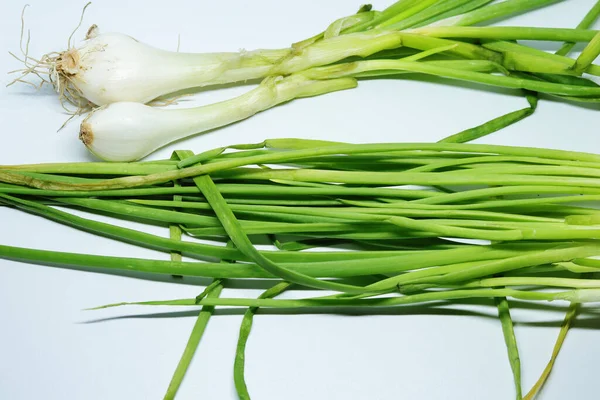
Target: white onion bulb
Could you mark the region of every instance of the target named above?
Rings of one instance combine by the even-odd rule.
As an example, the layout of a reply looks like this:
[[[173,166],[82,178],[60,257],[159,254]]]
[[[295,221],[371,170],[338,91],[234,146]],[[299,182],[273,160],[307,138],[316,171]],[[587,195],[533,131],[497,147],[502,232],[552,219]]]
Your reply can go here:
[[[146,103],[160,96],[187,88],[259,78],[265,75],[276,61],[288,54],[289,50],[258,50],[253,52],[209,53],[182,53],[158,49],[142,43],[131,37],[120,33],[104,33],[87,39],[82,46],[65,51],[58,56],[53,69],[54,81],[57,85],[69,86],[70,91],[96,105],[104,105],[119,101],[129,101]]]

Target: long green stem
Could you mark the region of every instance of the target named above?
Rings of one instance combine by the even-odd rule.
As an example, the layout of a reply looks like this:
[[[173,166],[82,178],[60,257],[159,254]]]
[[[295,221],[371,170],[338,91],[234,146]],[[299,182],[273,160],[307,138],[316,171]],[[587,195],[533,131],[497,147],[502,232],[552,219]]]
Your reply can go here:
[[[534,164],[543,165],[553,165],[572,166],[590,168],[600,169],[600,163],[589,163],[576,161],[547,159],[538,157],[490,156],[483,155],[485,156],[476,156],[460,159],[434,161],[411,169],[412,172],[428,172],[441,169],[447,169],[450,167],[463,167],[470,164],[504,163],[509,162],[519,166],[525,164],[528,165]]]
[[[526,400],[533,400],[538,394],[549,377],[567,334],[579,311],[580,307],[579,303],[571,303],[563,321],[557,340],[553,349],[551,357],[540,377],[524,398]]]
[[[507,0],[505,1],[499,2],[477,10],[473,11],[462,16],[452,23],[456,25],[468,26],[491,20],[502,18],[534,9],[546,6],[563,0]]]
[[[511,165],[507,166],[503,165],[496,165],[488,164],[477,169],[476,173],[489,173],[508,174],[539,175],[564,176],[594,177],[596,178],[600,177],[600,169],[596,168],[592,168],[568,166],[544,165],[546,166],[528,165]],[[471,170],[460,170],[456,171],[451,171],[455,174],[471,174],[476,171]]]
[[[355,219],[370,220],[365,214],[375,214],[429,218],[462,218],[485,219],[493,221],[538,222],[563,222],[559,219],[506,213],[483,211],[453,210],[436,210],[403,208],[402,206],[384,208],[352,207],[335,207],[323,208],[275,206],[265,205],[238,205],[234,204],[230,206],[233,211],[260,211],[274,214],[311,215],[331,218],[349,220]],[[207,203],[190,202],[178,202],[155,200],[131,200],[131,202],[145,205],[163,207],[176,207],[207,210],[211,207]]]
[[[581,74],[585,72],[588,68],[598,56],[600,53],[600,31],[594,37],[588,44],[577,59],[573,67],[573,71],[577,74]]]
[[[431,18],[425,20],[416,25],[417,27],[426,26],[433,24],[439,21],[442,24],[449,22],[444,20],[479,9],[486,6],[494,0],[472,0],[460,6],[453,9],[437,15]]]
[[[596,3],[583,19],[577,26],[577,29],[589,29],[591,25],[595,22],[600,15],[600,1],[597,1]],[[572,49],[576,43],[574,42],[566,42],[555,54],[566,56]]]
[[[449,206],[458,209],[484,209],[490,207],[500,207],[519,206],[535,204],[557,204],[563,202],[592,201],[598,200],[600,193],[599,189],[580,187],[576,186],[572,187],[550,186],[542,185],[521,186],[493,187],[446,194],[438,196],[434,199],[418,199],[412,201],[405,206],[410,207],[410,204],[419,205],[438,205],[460,203],[482,198],[492,198],[497,196],[549,194],[570,194],[574,196],[556,197],[549,197],[533,199],[496,200],[477,203]]]
[[[526,97],[530,106],[501,116],[493,119],[483,124],[460,132],[442,139],[440,142],[456,143],[465,143],[483,137],[507,127],[526,118],[534,113],[537,107],[537,97],[532,94],[527,94]]]
[[[479,280],[473,281],[461,286],[465,288],[470,287],[487,287],[510,286],[538,286],[572,288],[580,289],[591,288],[600,288],[600,279],[584,279],[564,278],[546,277],[520,276],[518,277],[502,277],[486,278]]]
[[[498,312],[499,318],[501,322],[502,328],[511,368],[513,375],[516,393],[516,400],[522,400],[521,375],[521,366],[519,353],[514,329],[514,325],[511,317],[509,304],[506,297],[497,297],[494,299]]]
[[[411,33],[432,37],[447,38],[445,37],[458,38],[506,40],[528,40],[553,41],[590,42],[598,32],[594,30],[566,28],[517,27],[504,26],[484,27],[460,26],[433,26],[413,29]]]
[[[250,397],[245,380],[245,352],[246,346],[253,322],[253,318],[258,309],[257,307],[250,307],[244,315],[240,328],[239,338],[237,343],[234,367],[234,381],[238,397],[242,400],[250,400]],[[262,293],[259,297],[260,299],[271,298],[275,297],[288,289],[291,285],[285,281],[274,286]]]
[[[502,260],[483,262],[450,265],[434,269],[415,271],[385,279],[369,286],[368,289],[375,291],[388,290],[402,285],[427,283],[428,284],[441,284],[456,283],[528,267],[572,260],[576,258],[584,258],[600,255],[600,249],[597,245],[581,246],[563,245],[553,249],[549,249],[543,252],[526,253]]]
[[[298,299],[283,299],[279,300],[271,299],[223,298],[207,299],[201,300],[200,305],[243,307],[288,308],[353,307],[394,307],[406,305],[448,300],[479,298],[507,297],[529,301],[561,301],[596,302],[600,296],[600,289],[581,289],[550,293],[505,289],[475,289],[471,290],[457,290],[430,292],[398,297],[387,297],[360,299],[350,298],[320,298]],[[136,302],[125,302],[106,305],[93,308],[98,309],[127,305],[197,306],[196,299],[191,299]]]
[[[401,60],[367,60],[311,69],[301,73],[313,79],[342,77],[347,76],[354,76],[372,71],[389,71],[400,70],[426,74],[498,87],[514,89],[524,89],[537,92],[559,95],[589,97],[600,95],[600,88],[594,87],[556,83],[506,76],[495,75],[477,72],[451,69],[442,66]]]
[[[161,172],[177,170],[177,165],[178,161],[173,160],[168,162],[154,163],[143,162],[125,163],[88,162],[72,163],[55,163],[33,164],[11,165],[0,165],[0,170],[13,171],[33,172],[49,174],[53,174],[108,175],[126,176],[133,175],[144,175]]]
[[[553,176],[487,174],[483,173],[462,174],[441,172],[437,173],[383,172],[341,171],[289,169],[266,170],[260,169],[237,169],[232,171],[217,172],[213,175],[220,178],[230,178],[252,180],[270,180],[274,179],[295,180],[310,182],[320,182],[324,181],[349,184],[363,184],[367,183],[377,185],[481,185],[505,185],[509,186],[522,185],[533,185],[546,186],[550,185],[563,186],[573,186],[595,188],[600,188],[600,180],[592,178],[570,178],[566,181],[563,177]]]
[[[513,258],[520,254],[531,254],[551,248],[557,244],[549,243],[526,246],[482,246],[460,247],[455,249],[409,252],[395,256],[376,258],[376,262],[372,259],[342,259],[335,261],[293,262],[284,264],[286,268],[314,277],[340,278],[365,275],[391,275],[424,268],[437,267],[425,275],[432,275],[464,268],[460,263],[499,260],[506,258]],[[274,276],[252,263],[235,263],[224,267],[221,263],[198,262],[180,262],[71,253],[31,249],[8,246],[0,246],[0,257],[5,259],[47,265],[56,265],[87,270],[144,272],[146,273],[216,278],[274,278]],[[416,272],[411,272],[410,278],[420,278],[424,275],[415,276]],[[577,257],[586,257],[588,253],[578,253]],[[448,267],[442,266],[452,264]]]
[[[209,320],[214,311],[214,306],[203,306],[198,316],[183,353],[175,371],[163,400],[170,400],[174,399],[192,360],[199,343],[203,335]],[[208,299],[218,298],[223,288],[223,285],[218,285],[207,294]]]

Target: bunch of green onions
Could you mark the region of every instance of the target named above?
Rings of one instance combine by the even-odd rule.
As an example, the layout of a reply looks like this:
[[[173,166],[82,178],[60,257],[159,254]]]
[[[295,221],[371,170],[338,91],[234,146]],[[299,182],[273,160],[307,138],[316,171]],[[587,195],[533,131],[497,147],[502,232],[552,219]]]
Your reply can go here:
[[[214,278],[214,282],[195,298],[144,302],[134,304],[203,307],[185,352],[165,398],[174,398],[214,306],[250,307],[243,322],[235,365],[236,387],[241,398],[250,398],[243,377],[245,345],[256,307],[326,309],[350,307],[397,307],[401,305],[470,298],[492,298],[497,299],[519,399],[521,395],[519,358],[506,298],[530,301],[567,301],[576,304],[600,301],[600,280],[593,277],[600,267],[600,211],[592,206],[600,200],[600,155],[547,149],[454,143],[404,143],[354,144],[296,139],[278,139],[214,149],[198,154],[178,150],[170,160],[127,163],[77,163],[0,166],[0,203],[82,230],[131,244],[173,253],[170,261],[92,255],[0,246],[0,257],[25,262],[104,272],[127,272]],[[75,215],[70,208],[171,227],[170,239]],[[228,279],[270,279],[275,284],[258,299],[218,297]],[[285,300],[271,298],[293,286],[325,290],[323,296]],[[271,239],[275,250],[257,250],[265,235]],[[198,261],[181,261],[182,254]]]
[[[578,103],[597,103],[600,98],[600,87],[587,77],[600,75],[600,67],[592,63],[600,52],[600,33],[588,29],[600,12],[600,3],[594,7],[576,29],[517,27],[486,27],[476,26],[554,3],[558,0],[509,0],[501,2],[486,0],[399,0],[381,12],[364,5],[357,13],[335,21],[321,33],[283,49],[230,53],[191,54],[158,50],[121,34],[98,34],[96,27],[89,31],[84,44],[80,48],[73,47],[52,57],[46,56],[34,61],[24,50],[24,61],[27,66],[16,82],[28,74],[50,70],[50,79],[63,99],[71,100],[80,108],[86,105],[100,106],[81,123],[79,137],[90,151],[103,160],[120,162],[139,160],[169,143],[241,120],[290,100],[354,88],[360,79],[385,76],[393,78],[401,74],[432,75],[448,79],[525,91],[530,106],[512,113],[481,130],[478,135],[485,135],[533,114],[539,93]],[[261,79],[259,86],[241,96],[218,103],[190,109],[160,109],[143,104],[184,89]],[[567,44],[555,54],[550,54],[518,41],[560,41]],[[566,56],[575,43],[585,43],[586,47],[577,59]]]
[[[257,307],[323,310],[350,307],[380,308],[472,298],[493,298],[499,311],[518,398],[533,399],[545,382],[579,304],[600,301],[600,280],[594,277],[600,266],[600,211],[593,207],[600,201],[600,155],[532,148],[463,144],[532,115],[540,93],[578,103],[598,103],[600,88],[589,76],[600,76],[600,68],[592,63],[600,52],[600,33],[588,29],[600,13],[600,1],[575,29],[473,26],[551,4],[558,0],[509,0],[497,3],[487,0],[400,0],[379,13],[364,5],[358,13],[335,21],[323,32],[286,49],[207,54],[174,54],[146,47],[166,74],[153,83],[143,73],[133,74],[115,86],[109,77],[85,75],[81,54],[111,55],[93,50],[99,44],[134,54],[131,46],[146,46],[124,35],[88,32],[87,47],[71,48],[57,56],[32,60],[24,50],[26,74],[50,67],[51,80],[63,98],[80,105],[104,106],[83,120],[79,138],[95,154],[114,163],[77,163],[0,166],[0,204],[115,240],[171,253],[171,261],[77,254],[0,245],[0,258],[109,273],[131,272],[215,279],[197,298],[142,302],[133,304],[203,307],[165,397],[174,398],[215,307],[248,307],[240,332],[234,368],[235,386],[241,399],[250,399],[244,378],[244,350]],[[219,148],[199,154],[177,150],[169,160],[134,162],[172,141],[237,121],[286,101],[355,87],[358,79],[411,73],[431,75],[478,84],[523,90],[530,106],[435,143],[350,144],[296,139],[278,139]],[[529,394],[522,396],[519,355],[507,298],[529,301],[566,301],[572,303],[549,365]],[[249,80],[262,79],[260,86],[238,98],[193,109],[162,110],[143,105],[157,97],[186,88]],[[219,297],[230,279],[270,279],[274,285],[257,299]],[[81,210],[170,228],[170,239],[77,215],[70,210]],[[273,298],[295,286],[323,290],[323,296],[286,300]],[[519,39],[566,42],[554,55],[520,44]],[[582,42],[586,47],[577,59],[567,57],[574,44]],[[258,250],[265,237],[274,245],[271,250]],[[138,69],[156,75],[153,65]],[[183,255],[197,260],[183,262]]]

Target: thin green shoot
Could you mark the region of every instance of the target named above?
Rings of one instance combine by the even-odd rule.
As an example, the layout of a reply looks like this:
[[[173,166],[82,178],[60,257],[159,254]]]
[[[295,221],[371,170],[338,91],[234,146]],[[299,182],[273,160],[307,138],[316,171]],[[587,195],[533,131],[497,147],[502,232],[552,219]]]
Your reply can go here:
[[[524,398],[524,400],[531,400],[535,399],[541,390],[551,373],[554,365],[570,328],[574,322],[580,308],[580,303],[573,302],[569,307],[562,324],[557,340],[553,349],[551,357],[540,377]]]
[[[238,343],[237,342],[234,366],[234,382],[238,396],[242,400],[250,400],[250,397],[245,379],[245,352],[248,339],[252,328],[254,315],[255,315],[258,309],[257,307],[250,307],[244,315],[240,328]],[[291,285],[286,282],[281,282],[262,293],[259,297],[260,299],[271,298],[275,297],[288,289]]]
[[[600,15],[600,1],[597,1],[596,3],[583,19],[577,26],[577,29],[589,29],[594,23]],[[566,56],[573,48],[577,43],[574,42],[567,42],[555,53],[558,55]]]
[[[174,399],[187,371],[207,326],[208,322],[214,311],[214,306],[203,306],[197,318],[181,358],[174,373],[164,398],[166,400],[170,400]],[[206,297],[208,299],[218,298],[223,288],[220,284],[211,290]]]
[[[594,37],[588,44],[584,49],[577,59],[572,69],[576,74],[580,75],[585,72],[597,57],[600,53],[600,31]]]
[[[494,299],[498,312],[499,318],[501,322],[505,343],[507,348],[510,365],[512,370],[516,393],[516,400],[522,400],[521,375],[521,365],[517,342],[515,334],[513,321],[511,317],[509,303],[506,297],[497,297]]]
[[[460,290],[434,291],[403,296],[389,296],[373,298],[316,298],[294,299],[262,299],[240,298],[206,298],[201,301],[201,305],[241,307],[282,308],[309,308],[318,309],[323,307],[332,308],[357,307],[398,307],[413,304],[419,304],[440,301],[463,299],[486,298],[505,297],[528,301],[572,301],[580,303],[597,302],[600,295],[600,289],[580,289],[552,292],[543,292],[508,289],[474,289],[472,290]],[[96,310],[129,305],[164,306],[197,306],[195,298],[185,299],[133,302],[125,302],[110,304],[91,308],[88,310]]]
[[[563,0],[506,0],[470,12],[461,16],[455,23],[457,26],[466,26],[473,25],[488,21],[511,16],[562,1]]]
[[[505,128],[526,118],[534,113],[537,107],[538,101],[537,95],[535,93],[526,91],[526,98],[529,104],[529,107],[514,111],[491,120],[481,125],[471,128],[465,130],[442,139],[440,142],[457,143],[466,143],[480,138]]]

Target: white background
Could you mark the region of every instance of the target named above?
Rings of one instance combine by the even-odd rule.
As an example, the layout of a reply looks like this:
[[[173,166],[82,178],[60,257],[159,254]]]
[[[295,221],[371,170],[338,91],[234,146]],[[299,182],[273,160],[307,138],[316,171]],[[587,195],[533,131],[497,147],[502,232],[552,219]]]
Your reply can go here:
[[[202,289],[190,283],[160,282],[37,266],[0,260],[0,399],[162,399],[195,320],[194,313],[166,314],[174,309],[133,307],[92,312],[81,309],[110,302],[194,297]],[[376,316],[306,315],[257,315],[247,350],[247,382],[254,399],[514,399],[512,379],[498,319],[478,316],[434,315],[398,311]],[[276,137],[297,137],[359,142],[432,141],[525,106],[526,101],[515,93],[454,84],[436,79],[413,79],[363,81],[358,89],[297,101],[272,109],[251,119],[161,150],[151,158],[165,158],[177,147],[198,152],[225,144],[253,142]],[[316,33],[337,17],[353,13],[360,3],[337,0],[274,1],[184,1],[102,0],[92,4],[76,37],[81,40],[87,27],[96,22],[102,31],[122,31],[154,46],[174,50],[181,34],[181,51],[208,52],[259,48],[279,48]],[[0,164],[78,161],[92,160],[77,138],[77,120],[58,133],[56,129],[67,119],[50,88],[37,92],[23,84],[0,90]],[[598,127],[600,116],[595,109],[544,99],[533,117],[482,140],[488,143],[524,145],[599,152]],[[232,367],[241,314],[229,313],[212,319],[179,394],[180,399],[235,399]],[[0,244],[89,253],[164,258],[166,255],[85,234],[27,214],[0,208]],[[596,399],[600,390],[597,369],[600,353],[598,325],[590,319],[571,331],[541,399]],[[515,311],[525,391],[531,387],[547,362],[558,331],[562,312]],[[32,1],[25,20],[32,33],[31,55],[63,49],[85,3],[64,0]],[[569,0],[503,24],[563,27],[574,27],[595,1]],[[0,8],[0,70],[7,71],[21,67],[5,51],[18,51],[21,1],[2,0]],[[218,101],[247,91],[249,86],[202,93],[196,100],[189,99],[181,106]],[[258,291],[227,289],[224,296],[257,296]],[[475,309],[494,316],[494,307],[458,307],[454,309]],[[389,2],[377,1],[374,5],[380,10]],[[156,228],[153,233],[167,235],[166,231]]]

